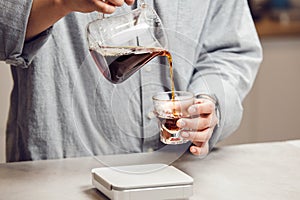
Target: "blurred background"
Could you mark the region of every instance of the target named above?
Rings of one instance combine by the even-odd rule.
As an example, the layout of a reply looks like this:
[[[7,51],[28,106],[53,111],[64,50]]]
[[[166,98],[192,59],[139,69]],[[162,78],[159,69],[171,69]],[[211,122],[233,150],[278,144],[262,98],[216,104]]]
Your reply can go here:
[[[295,139],[300,139],[300,132],[298,129],[300,122],[300,104],[300,73],[300,0],[248,0],[249,4],[263,48],[264,55],[264,59],[252,90],[244,101],[244,116],[241,125],[237,131],[228,138],[219,144],[219,146],[226,145],[248,143],[262,142],[281,141]],[[12,88],[12,80],[9,66],[0,61],[0,163],[5,161],[5,129],[9,106],[10,92]]]
[[[248,0],[251,11],[263,48],[264,58],[254,86],[252,90],[244,101],[244,115],[241,125],[237,131],[218,145],[224,145],[259,142],[280,141],[294,139],[300,139],[300,130],[298,130],[300,123],[300,104],[300,71],[300,0]]]

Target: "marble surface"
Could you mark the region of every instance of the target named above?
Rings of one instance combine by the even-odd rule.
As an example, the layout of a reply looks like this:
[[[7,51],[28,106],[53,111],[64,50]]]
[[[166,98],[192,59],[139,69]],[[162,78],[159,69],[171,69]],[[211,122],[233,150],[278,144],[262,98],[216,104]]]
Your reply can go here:
[[[11,200],[60,199],[101,200],[106,198],[92,186],[90,169],[105,166],[153,163],[162,162],[171,164],[194,178],[194,195],[189,199],[194,200],[225,200],[229,199],[258,200],[263,200],[267,199],[278,200],[286,199],[291,200],[298,200],[300,196],[300,140],[291,141],[268,143],[249,144],[221,147],[216,149],[205,158],[201,159],[188,153],[181,156],[173,152],[166,152],[96,157],[72,158],[67,159],[12,163],[0,164],[0,199]]]

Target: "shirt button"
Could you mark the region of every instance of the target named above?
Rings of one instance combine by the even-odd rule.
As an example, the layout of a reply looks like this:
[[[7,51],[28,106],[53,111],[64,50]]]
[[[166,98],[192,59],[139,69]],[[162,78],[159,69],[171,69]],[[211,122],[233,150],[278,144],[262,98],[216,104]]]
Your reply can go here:
[[[152,119],[156,117],[154,113],[151,111],[147,114],[147,118],[151,120]]]
[[[147,71],[145,72],[151,72],[152,71],[152,67],[150,66],[146,66],[145,70]]]

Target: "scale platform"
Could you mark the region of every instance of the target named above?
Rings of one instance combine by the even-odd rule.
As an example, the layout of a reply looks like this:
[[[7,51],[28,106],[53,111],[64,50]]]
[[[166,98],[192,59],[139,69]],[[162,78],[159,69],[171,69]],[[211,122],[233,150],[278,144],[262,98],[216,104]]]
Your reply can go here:
[[[193,178],[176,168],[165,164],[148,164],[144,165],[136,165],[112,167],[105,167],[92,169],[92,182],[95,187],[109,198],[113,200],[139,200],[141,199],[146,200],[181,199],[187,199],[193,195]]]

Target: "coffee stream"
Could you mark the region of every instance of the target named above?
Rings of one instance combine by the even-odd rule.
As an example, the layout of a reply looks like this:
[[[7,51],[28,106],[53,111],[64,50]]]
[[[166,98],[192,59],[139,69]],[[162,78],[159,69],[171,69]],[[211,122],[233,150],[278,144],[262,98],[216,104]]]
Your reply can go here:
[[[120,83],[124,81],[137,71],[152,59],[157,56],[163,56],[167,57],[169,63],[170,69],[171,86],[172,96],[173,102],[175,97],[174,94],[175,89],[174,86],[174,82],[172,62],[172,56],[167,50],[158,48],[133,47],[104,47],[99,48],[90,48],[90,52],[98,68],[104,76],[107,79],[111,82],[116,84]],[[102,54],[98,52],[98,49],[101,49]],[[108,65],[108,68],[104,67]],[[106,61],[108,63],[103,63]]]

